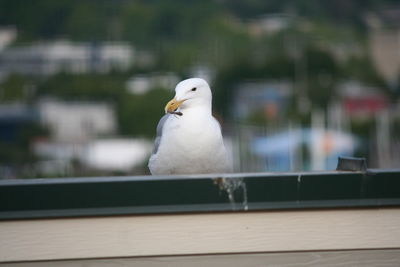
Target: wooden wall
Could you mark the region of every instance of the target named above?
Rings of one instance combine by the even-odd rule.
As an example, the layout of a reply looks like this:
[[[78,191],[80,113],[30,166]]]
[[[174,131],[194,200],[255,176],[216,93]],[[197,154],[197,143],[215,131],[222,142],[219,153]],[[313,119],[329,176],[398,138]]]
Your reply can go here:
[[[226,266],[244,266],[240,262],[259,262],[268,261],[286,264],[273,266],[311,266],[320,260],[322,267],[336,261],[354,261],[356,266],[381,266],[375,262],[388,263],[383,266],[400,266],[400,208],[346,209],[221,213],[171,215],[123,216],[74,218],[0,221],[0,262],[4,266],[72,266],[83,266],[80,262],[86,262],[84,266],[112,266],[121,261],[120,267],[135,261],[144,266],[163,266],[157,263],[173,261],[179,262],[186,266],[206,266],[206,262],[237,262],[237,265],[227,264]],[[36,263],[32,261],[53,261],[57,259],[57,265],[46,263]],[[189,260],[195,265],[185,265]],[[206,254],[214,256],[193,256]],[[172,257],[177,255],[186,257]],[[224,266],[222,263],[215,266]],[[87,259],[83,261],[74,260]]]

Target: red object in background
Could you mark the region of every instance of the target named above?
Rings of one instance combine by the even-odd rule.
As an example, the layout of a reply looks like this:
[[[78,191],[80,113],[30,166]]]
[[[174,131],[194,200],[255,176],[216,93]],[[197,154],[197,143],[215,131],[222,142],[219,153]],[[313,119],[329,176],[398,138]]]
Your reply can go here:
[[[386,108],[387,106],[387,102],[385,98],[381,97],[361,97],[363,98],[357,97],[359,98],[348,98],[344,101],[344,105],[347,112],[351,114],[354,113],[364,112],[369,114],[373,114],[378,112]]]

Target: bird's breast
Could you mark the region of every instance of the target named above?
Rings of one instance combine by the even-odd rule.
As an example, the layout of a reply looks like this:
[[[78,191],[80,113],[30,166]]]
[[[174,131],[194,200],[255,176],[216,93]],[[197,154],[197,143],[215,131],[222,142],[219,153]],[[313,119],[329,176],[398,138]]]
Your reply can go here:
[[[176,153],[189,154],[202,154],[213,153],[216,147],[220,147],[220,143],[222,142],[222,137],[219,125],[215,122],[213,118],[208,118],[204,119],[200,118],[191,120],[182,117],[175,118],[168,127],[168,135],[164,137],[169,139],[170,143],[175,144]]]

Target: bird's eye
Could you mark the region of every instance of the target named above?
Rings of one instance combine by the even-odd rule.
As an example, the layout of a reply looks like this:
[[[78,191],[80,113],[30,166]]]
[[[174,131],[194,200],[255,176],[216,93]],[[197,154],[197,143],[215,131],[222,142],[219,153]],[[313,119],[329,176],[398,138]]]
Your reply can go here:
[[[196,91],[197,89],[198,88],[194,87],[190,90],[192,91]]]

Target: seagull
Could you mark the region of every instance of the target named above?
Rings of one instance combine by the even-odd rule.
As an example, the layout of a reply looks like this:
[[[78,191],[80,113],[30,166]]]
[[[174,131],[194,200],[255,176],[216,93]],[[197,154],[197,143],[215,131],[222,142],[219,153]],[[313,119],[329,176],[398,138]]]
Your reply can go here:
[[[175,97],[165,105],[165,114],[160,120],[157,126],[157,134],[153,152],[149,160],[148,166],[152,175],[193,174],[220,173],[231,172],[231,166],[223,141],[220,124],[212,115],[212,93],[208,84],[205,80],[198,78],[189,78],[178,83],[175,89]]]

